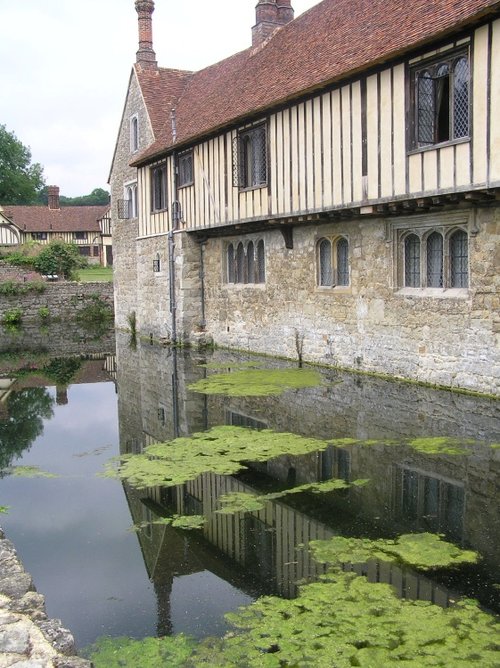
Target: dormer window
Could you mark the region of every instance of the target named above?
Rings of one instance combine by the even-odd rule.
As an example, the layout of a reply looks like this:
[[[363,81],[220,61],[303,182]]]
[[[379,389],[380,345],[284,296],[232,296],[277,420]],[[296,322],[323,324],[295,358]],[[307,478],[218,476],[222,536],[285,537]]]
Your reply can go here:
[[[130,148],[131,152],[136,152],[139,148],[139,136],[138,117],[137,115],[133,115],[130,120]]]

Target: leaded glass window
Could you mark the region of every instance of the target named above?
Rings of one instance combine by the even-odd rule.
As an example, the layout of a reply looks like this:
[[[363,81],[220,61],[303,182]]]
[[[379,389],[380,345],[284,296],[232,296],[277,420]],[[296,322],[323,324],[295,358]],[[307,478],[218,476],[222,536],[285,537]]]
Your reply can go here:
[[[439,288],[443,288],[443,239],[442,235],[434,231],[427,239],[427,287]]]
[[[319,282],[320,286],[332,286],[333,280],[332,255],[331,247],[332,245],[330,240],[326,239],[322,239],[319,244]]]
[[[460,230],[452,235],[450,239],[450,267],[451,287],[462,288],[468,287],[468,239],[467,235],[464,231]]]
[[[469,136],[469,114],[470,100],[469,89],[470,83],[468,54],[463,52],[446,58],[420,69],[414,69],[412,73],[414,92],[414,121],[415,125],[414,146],[419,147],[444,142]]]
[[[349,284],[349,267],[348,246],[348,242],[344,237],[338,240],[336,249],[337,253],[337,285],[346,286]]]
[[[420,287],[420,240],[418,236],[414,234],[410,234],[405,238],[404,245],[404,279],[405,277],[404,284],[407,287]]]

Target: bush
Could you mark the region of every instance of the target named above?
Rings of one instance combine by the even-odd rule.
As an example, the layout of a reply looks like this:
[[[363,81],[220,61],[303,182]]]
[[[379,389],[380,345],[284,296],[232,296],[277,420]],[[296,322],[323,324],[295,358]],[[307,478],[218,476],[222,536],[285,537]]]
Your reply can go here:
[[[21,282],[9,280],[0,284],[0,295],[9,296],[16,296],[31,293],[29,292],[41,293],[46,290],[46,285],[41,281],[33,281]]]
[[[60,241],[53,241],[45,246],[35,260],[34,266],[37,271],[44,275],[53,275],[62,276],[66,279],[72,279],[76,278],[76,270],[87,265],[86,259],[80,255],[77,246]]]

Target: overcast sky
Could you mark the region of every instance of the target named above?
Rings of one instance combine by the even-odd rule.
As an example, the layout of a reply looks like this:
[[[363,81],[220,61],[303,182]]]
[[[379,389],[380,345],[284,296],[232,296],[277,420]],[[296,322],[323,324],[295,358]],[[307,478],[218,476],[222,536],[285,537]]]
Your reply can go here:
[[[42,164],[47,185],[60,185],[62,195],[73,196],[88,194],[96,187],[108,188],[107,180],[130,72],[138,45],[138,28],[134,0],[0,0],[0,24],[2,28],[0,43],[0,122],[25,145],[30,147],[33,161]],[[251,45],[251,28],[255,21],[255,0],[156,0],[153,18],[153,40],[159,66],[193,70],[201,69]],[[296,18],[320,0],[292,0]]]

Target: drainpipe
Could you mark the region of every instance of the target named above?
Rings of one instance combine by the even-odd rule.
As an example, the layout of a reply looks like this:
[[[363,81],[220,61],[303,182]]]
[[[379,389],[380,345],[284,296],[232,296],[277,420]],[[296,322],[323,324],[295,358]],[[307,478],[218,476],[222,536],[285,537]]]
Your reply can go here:
[[[200,324],[203,329],[207,328],[206,327],[205,308],[205,269],[204,261],[205,245],[208,237],[204,237],[199,240],[200,246],[200,288],[201,292],[200,296],[201,302],[201,320]]]
[[[175,251],[174,232],[178,230],[180,221],[180,205],[178,199],[178,169],[177,154],[175,151],[173,155],[174,175],[174,197],[171,208],[171,228],[168,234],[169,281],[170,309],[172,320],[172,326],[171,331],[173,344],[177,343],[177,317],[176,315],[177,307],[175,285]]]

